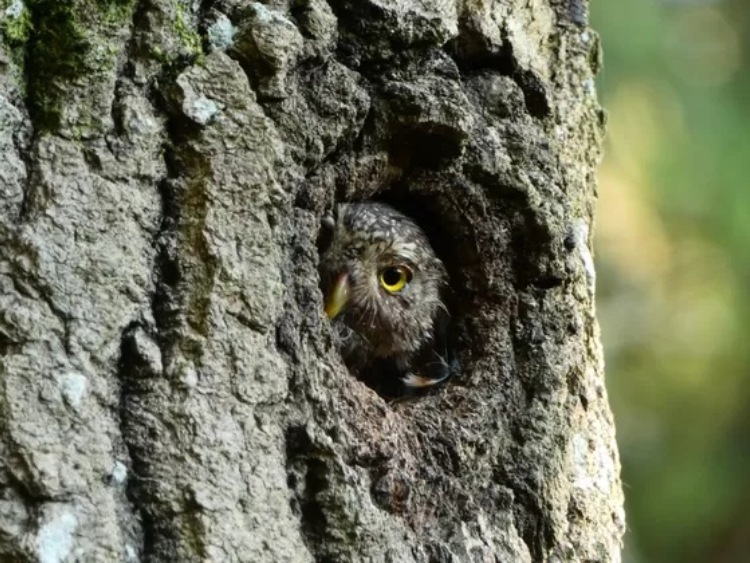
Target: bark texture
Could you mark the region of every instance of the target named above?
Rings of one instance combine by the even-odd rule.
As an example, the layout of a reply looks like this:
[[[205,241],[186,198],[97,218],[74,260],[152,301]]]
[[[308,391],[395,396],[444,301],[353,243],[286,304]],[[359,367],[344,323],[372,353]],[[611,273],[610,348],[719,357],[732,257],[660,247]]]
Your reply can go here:
[[[594,306],[590,230],[603,119],[592,84],[600,52],[582,0],[202,0],[0,0],[0,453],[0,561],[82,561],[431,561],[618,561],[624,522],[614,430],[605,392]],[[449,269],[454,293],[452,311],[463,373],[441,391],[415,401],[390,404],[347,372],[332,342],[318,287],[316,242],[321,218],[334,202],[370,198],[388,201],[420,221]]]

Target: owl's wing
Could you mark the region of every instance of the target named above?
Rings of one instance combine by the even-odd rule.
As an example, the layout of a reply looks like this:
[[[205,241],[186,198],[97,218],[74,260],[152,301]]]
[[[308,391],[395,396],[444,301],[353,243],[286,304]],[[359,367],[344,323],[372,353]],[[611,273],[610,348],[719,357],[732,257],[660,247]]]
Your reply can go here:
[[[450,327],[450,317],[448,313],[441,309],[435,321],[432,338],[421,348],[413,359],[407,371],[401,378],[403,385],[408,389],[424,389],[444,383],[456,373],[459,368],[457,359],[449,343]]]

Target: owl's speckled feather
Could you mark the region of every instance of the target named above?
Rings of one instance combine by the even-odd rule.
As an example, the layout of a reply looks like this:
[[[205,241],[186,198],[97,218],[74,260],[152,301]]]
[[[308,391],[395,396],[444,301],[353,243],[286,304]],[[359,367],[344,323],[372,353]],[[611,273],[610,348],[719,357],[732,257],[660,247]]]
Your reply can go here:
[[[436,329],[444,332],[438,318],[448,316],[441,295],[447,286],[447,275],[444,266],[431,247],[423,231],[408,217],[387,205],[369,202],[337,205],[335,218],[329,226],[332,230],[330,244],[321,258],[321,276],[328,300],[343,279],[346,283],[345,304],[333,321],[347,363],[356,369],[377,360],[390,360],[406,386],[426,386],[447,378],[442,344],[436,346]],[[391,267],[406,267],[411,274],[411,280],[398,292],[387,291],[381,282],[380,273]]]

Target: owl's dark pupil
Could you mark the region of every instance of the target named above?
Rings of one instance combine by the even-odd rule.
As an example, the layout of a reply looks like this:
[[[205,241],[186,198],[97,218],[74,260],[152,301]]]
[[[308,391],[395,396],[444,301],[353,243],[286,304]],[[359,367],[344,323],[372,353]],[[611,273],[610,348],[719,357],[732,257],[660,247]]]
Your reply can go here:
[[[403,274],[398,268],[390,267],[392,268],[388,268],[383,272],[382,277],[384,283],[390,286],[396,285],[401,281]]]

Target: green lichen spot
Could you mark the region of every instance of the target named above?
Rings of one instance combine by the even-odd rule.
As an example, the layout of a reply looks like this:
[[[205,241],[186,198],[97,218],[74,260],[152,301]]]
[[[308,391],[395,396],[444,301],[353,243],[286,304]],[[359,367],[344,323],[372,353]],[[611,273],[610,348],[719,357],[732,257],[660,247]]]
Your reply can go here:
[[[202,45],[202,41],[200,35],[191,27],[187,21],[186,15],[182,4],[178,4],[176,8],[176,13],[174,25],[174,29],[182,45],[189,54],[197,57],[203,54]]]
[[[112,25],[119,25],[126,21],[130,20],[132,17],[135,0],[96,0],[103,13],[103,19],[105,23]]]
[[[31,15],[25,4],[20,0],[0,0],[0,36],[10,52],[15,64],[20,68],[23,66],[24,53],[25,47],[32,29]]]
[[[12,48],[23,46],[27,40],[32,27],[30,13],[24,3],[20,0],[9,0],[0,2],[0,30],[6,43]]]

